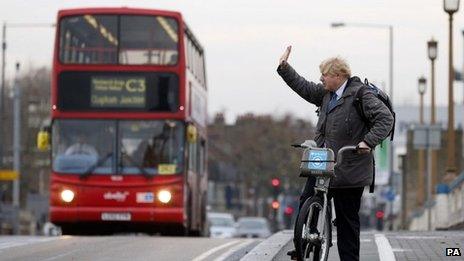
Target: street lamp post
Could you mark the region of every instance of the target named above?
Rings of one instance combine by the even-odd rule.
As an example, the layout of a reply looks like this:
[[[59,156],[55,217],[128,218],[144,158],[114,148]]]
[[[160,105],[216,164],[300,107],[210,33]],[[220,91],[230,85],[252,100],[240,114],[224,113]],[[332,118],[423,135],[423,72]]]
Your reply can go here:
[[[336,22],[331,24],[331,27],[335,28],[340,27],[348,26],[368,28],[373,28],[388,29],[389,35],[389,92],[390,100],[394,105],[393,90],[393,32],[393,26],[386,24],[362,23],[352,23]],[[389,173],[390,177],[389,182],[392,189],[395,183],[394,180],[394,146],[393,142],[389,142]],[[393,205],[391,202],[390,209],[390,216],[393,212]]]
[[[5,66],[6,53],[5,55],[6,49],[6,22],[4,22],[2,28],[2,57],[1,72],[1,76],[0,97],[0,144],[2,144],[2,146],[0,146],[0,167],[3,167],[3,152],[4,154],[3,146],[4,142],[3,141],[3,130],[4,122],[3,117],[4,105],[4,101],[5,79],[5,70],[6,64]]]
[[[446,179],[452,179],[455,175],[456,171],[455,162],[455,142],[454,119],[454,104],[453,97],[454,99],[453,90],[454,73],[453,62],[453,35],[452,30],[453,14],[458,11],[459,7],[459,0],[444,0],[444,11],[449,14],[449,47],[448,80],[448,123],[447,146],[447,154],[448,158],[447,160]]]
[[[438,54],[437,41],[432,38],[431,40],[427,42],[427,49],[428,57],[431,62],[431,73],[430,77],[431,81],[431,113],[430,124],[433,125],[436,123],[435,90],[435,61]],[[437,160],[437,155],[435,150],[432,150],[431,161],[431,167],[432,185],[434,188],[437,183],[438,179],[437,178],[437,169],[436,164]]]
[[[464,62],[463,60],[463,65],[461,73],[461,78],[463,85],[463,91],[464,89]],[[463,106],[464,104],[464,91],[463,93]],[[462,33],[464,39],[464,30],[462,30]]]
[[[418,206],[421,206],[424,202],[424,181],[425,173],[424,168],[425,170],[424,163],[424,148],[423,150],[422,148],[418,150],[418,155],[419,159],[418,161],[419,165],[418,172],[418,181],[417,200]],[[418,80],[418,91],[420,95],[420,113],[419,111],[420,117],[420,125],[424,125],[424,109],[423,105],[424,99],[424,95],[426,91],[426,78],[422,76]]]
[[[8,24],[3,21],[2,34],[2,50],[1,73],[0,100],[0,168],[5,168],[3,160],[5,152],[4,146],[4,125],[5,123],[3,118],[4,112],[5,74],[7,41],[6,40],[6,32],[7,28],[15,27],[16,28],[41,28],[39,27],[53,28],[56,24],[46,23],[18,23]],[[20,107],[18,78],[19,66],[19,62],[16,66],[14,85],[14,123],[13,156],[14,160],[13,164],[16,172],[20,174],[20,168],[21,164],[20,159],[20,153],[21,147],[19,125],[20,127]],[[15,215],[13,229],[15,234],[19,234],[19,221],[20,197],[20,183],[17,178],[13,183],[13,205],[15,210],[14,215]]]
[[[6,51],[7,47],[6,36],[6,32],[7,28],[53,28],[56,24],[46,23],[9,23],[3,22],[2,31],[2,52],[1,71],[1,75],[0,98],[0,145],[1,143],[0,150],[0,167],[4,167],[3,164],[3,160],[5,152],[4,149],[3,135],[4,117],[3,119],[4,111],[4,101],[5,83]]]
[[[428,56],[431,62],[431,124],[435,124],[436,120],[435,115],[435,60],[437,57],[438,51],[437,47],[438,43],[432,38],[431,40],[427,42],[427,46]]]
[[[423,101],[424,95],[426,91],[426,78],[423,76],[418,79],[418,91],[420,95],[420,124],[424,124]]]

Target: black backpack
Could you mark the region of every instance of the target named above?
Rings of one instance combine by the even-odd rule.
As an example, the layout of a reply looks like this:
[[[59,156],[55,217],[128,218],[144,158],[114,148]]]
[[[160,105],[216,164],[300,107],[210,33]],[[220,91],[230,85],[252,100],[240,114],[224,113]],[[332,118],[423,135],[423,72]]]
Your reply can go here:
[[[369,129],[373,126],[371,124],[368,120],[363,109],[362,102],[362,97],[365,90],[371,91],[375,94],[378,99],[384,103],[389,110],[393,116],[393,126],[388,135],[393,142],[395,128],[396,116],[389,96],[383,91],[373,84],[369,82],[366,77],[363,86],[359,88],[355,95],[354,101],[354,105],[358,114],[367,125]],[[373,168],[373,180],[369,190],[370,194],[374,192],[375,180],[375,161],[374,159]]]
[[[378,99],[384,103],[389,110],[393,116],[393,126],[388,135],[393,142],[395,126],[396,117],[390,98],[386,93],[376,86],[368,81],[366,77],[363,86],[359,88],[355,95],[354,101],[354,105],[358,114],[363,120],[367,125],[369,129],[371,126],[371,124],[368,120],[363,109],[362,102],[362,97],[365,91],[368,90],[374,93]]]

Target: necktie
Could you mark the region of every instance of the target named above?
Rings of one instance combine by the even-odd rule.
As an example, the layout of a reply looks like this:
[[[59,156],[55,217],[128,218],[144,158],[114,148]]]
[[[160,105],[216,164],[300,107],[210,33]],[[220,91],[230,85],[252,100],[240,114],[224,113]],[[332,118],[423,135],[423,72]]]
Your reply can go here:
[[[331,93],[331,98],[328,105],[328,112],[330,112],[335,106],[337,102],[337,94],[334,92]]]

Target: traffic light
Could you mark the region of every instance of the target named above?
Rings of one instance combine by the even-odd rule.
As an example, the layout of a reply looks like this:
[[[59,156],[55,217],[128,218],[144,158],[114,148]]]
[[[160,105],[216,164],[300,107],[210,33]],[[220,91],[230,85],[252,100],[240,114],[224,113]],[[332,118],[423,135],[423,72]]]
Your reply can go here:
[[[277,178],[273,178],[271,181],[272,186],[275,187],[279,187],[280,185],[280,180]]]
[[[271,181],[272,188],[274,199],[276,199],[280,193],[280,186],[281,182],[279,178],[273,178]]]
[[[284,214],[290,216],[292,215],[294,211],[293,207],[289,206],[287,206],[284,211]]]
[[[279,209],[280,205],[279,201],[277,200],[273,200],[271,204],[271,207],[275,210]]]
[[[291,223],[294,211],[294,208],[292,206],[288,205],[287,206],[284,210],[284,214],[283,219],[284,225],[286,229],[290,229],[291,227]]]
[[[273,211],[272,212],[272,222],[274,230],[276,230],[278,226],[277,215],[278,215],[278,211],[280,207],[280,203],[278,199],[280,192],[280,188],[281,182],[279,178],[272,178],[270,184],[271,182],[272,190],[272,198],[271,207]]]
[[[383,210],[377,210],[375,214],[376,218],[376,226],[377,230],[382,231],[384,226],[384,215],[385,215]]]

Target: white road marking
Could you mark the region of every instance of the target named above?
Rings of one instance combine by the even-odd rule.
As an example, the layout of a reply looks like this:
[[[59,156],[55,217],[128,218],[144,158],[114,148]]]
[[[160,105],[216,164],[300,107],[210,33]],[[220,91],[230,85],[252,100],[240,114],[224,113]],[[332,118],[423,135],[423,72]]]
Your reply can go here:
[[[248,239],[241,243],[236,245],[235,246],[231,248],[220,256],[217,258],[213,260],[215,261],[223,261],[227,259],[230,255],[242,248],[250,244],[256,240]]]
[[[65,256],[69,255],[78,251],[77,249],[75,250],[73,250],[66,253],[61,254],[45,259],[41,260],[44,261],[48,261],[53,260],[64,257]]]
[[[43,238],[16,237],[9,237],[7,242],[0,242],[0,250],[14,247],[27,245],[44,242],[52,241],[60,239],[58,237],[48,238]],[[6,239],[8,237],[2,237],[2,239]]]
[[[204,260],[209,256],[222,249],[237,243],[241,240],[235,240],[218,246],[211,249],[205,252],[199,256],[198,256],[191,261],[199,261]]]
[[[372,240],[370,239],[360,239],[360,242],[372,242]],[[333,242],[331,243],[336,244],[337,243],[337,239],[335,239],[331,241]]]
[[[397,239],[433,239],[442,238],[444,237],[432,236],[393,236]]]
[[[392,252],[403,252],[414,251],[412,249],[408,249],[396,248],[391,249],[394,251]]]
[[[391,246],[388,240],[385,236],[384,234],[375,234],[375,240],[378,250],[380,261],[394,261],[396,260]]]

